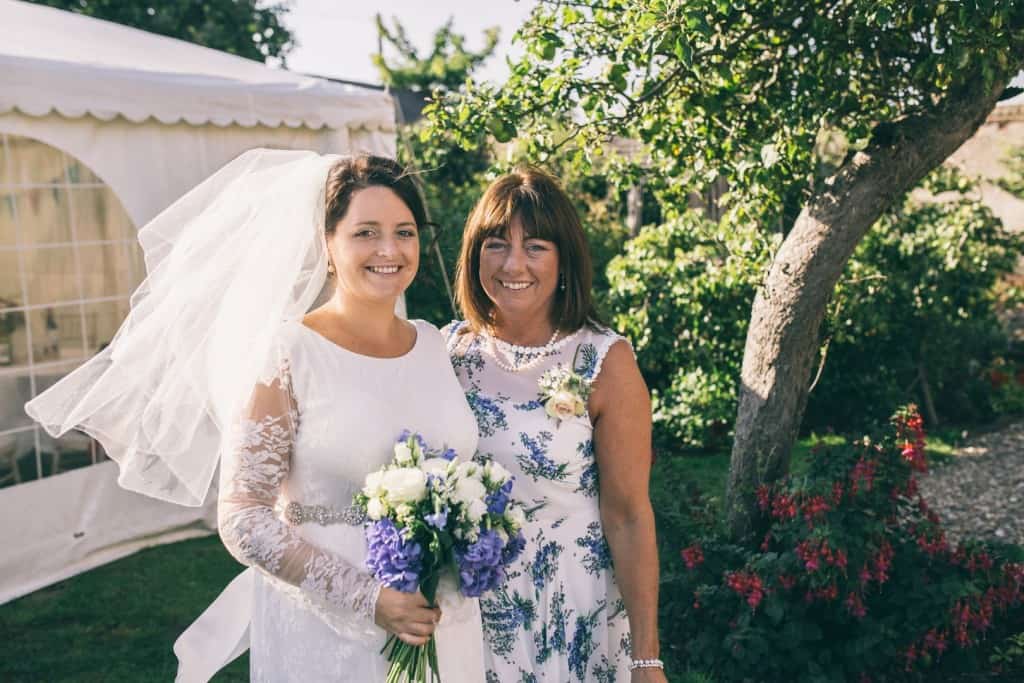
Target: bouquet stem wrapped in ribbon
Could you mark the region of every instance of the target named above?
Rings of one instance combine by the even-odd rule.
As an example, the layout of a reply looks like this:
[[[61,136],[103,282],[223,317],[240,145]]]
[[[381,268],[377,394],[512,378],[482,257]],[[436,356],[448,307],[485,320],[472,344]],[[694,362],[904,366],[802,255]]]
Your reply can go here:
[[[403,432],[396,441],[392,462],[367,476],[364,488],[354,501],[366,511],[367,567],[384,586],[410,593],[419,590],[431,606],[436,605],[441,577],[450,571],[462,595],[474,599],[503,583],[505,569],[521,553],[526,543],[521,530],[526,518],[521,506],[511,501],[513,476],[498,463],[459,462],[453,449],[432,450],[417,433]],[[387,683],[393,683],[439,681],[436,643],[433,637],[423,646],[412,646],[391,634],[382,652],[391,663]]]

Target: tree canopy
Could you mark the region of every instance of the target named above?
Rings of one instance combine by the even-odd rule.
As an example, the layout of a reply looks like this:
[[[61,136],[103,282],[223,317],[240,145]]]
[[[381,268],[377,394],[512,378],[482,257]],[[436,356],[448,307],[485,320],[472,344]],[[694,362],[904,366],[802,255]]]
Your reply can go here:
[[[36,3],[137,28],[154,33],[179,39],[262,62],[269,58],[279,59],[283,64],[288,54],[295,46],[292,35],[282,21],[288,10],[288,4],[281,2],[268,4],[257,0],[174,0],[155,3],[122,2],[118,0],[29,0]]]
[[[382,54],[373,54],[372,59],[380,74],[384,84],[395,88],[427,93],[439,90],[443,92],[457,89],[470,78],[474,70],[493,55],[499,38],[499,29],[494,27],[484,30],[485,45],[478,51],[466,50],[464,36],[453,31],[452,17],[433,35],[430,53],[423,57],[409,39],[403,26],[397,19],[393,19],[393,26],[389,28],[379,13],[375,18],[378,36],[383,48],[385,43],[396,58],[391,62]]]
[[[723,229],[754,224],[783,234],[754,301],[745,348],[728,499],[731,526],[738,535],[749,531],[756,485],[783,477],[804,410],[829,298],[856,246],[879,217],[975,131],[1024,62],[1024,2],[1017,0],[918,1],[888,0],[542,0],[517,35],[526,49],[501,87],[468,83],[464,92],[440,97],[430,110],[435,132],[471,147],[485,130],[502,142],[518,136],[528,158],[542,162],[556,155],[582,166],[600,165],[613,178],[641,177],[659,194],[668,215],[686,210],[686,196],[723,180],[729,190],[719,199]],[[611,154],[617,137],[640,143],[627,155]]]

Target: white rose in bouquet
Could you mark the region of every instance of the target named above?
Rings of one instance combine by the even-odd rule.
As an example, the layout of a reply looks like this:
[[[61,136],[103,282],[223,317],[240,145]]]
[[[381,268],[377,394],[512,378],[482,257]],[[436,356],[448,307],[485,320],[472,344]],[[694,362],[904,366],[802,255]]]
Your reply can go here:
[[[364,482],[363,492],[367,497],[372,498],[378,497],[384,495],[384,489],[382,485],[384,475],[383,471],[378,470],[367,475]]]
[[[461,477],[455,482],[454,493],[454,498],[468,506],[474,501],[478,501],[482,502],[487,493],[485,486],[480,480],[470,477]]]
[[[519,505],[511,505],[505,514],[506,520],[516,529],[522,529],[526,522],[526,516],[523,508]]]
[[[414,503],[423,499],[426,493],[427,474],[418,468],[411,467],[407,468],[395,468],[384,471],[382,486],[385,491],[385,500],[392,505],[399,505],[403,503]]]
[[[484,474],[490,481],[498,485],[504,484],[512,476],[510,472],[499,463],[492,461],[485,466]]]
[[[476,463],[471,461],[458,464],[455,472],[460,479],[474,478],[479,480],[482,474],[482,468]]]
[[[377,497],[373,497],[368,500],[366,505],[367,515],[371,520],[379,520],[387,514],[387,506],[381,498]]]
[[[400,465],[407,465],[412,463],[414,459],[412,451],[406,443],[400,442],[395,445],[394,450],[395,462]]]
[[[448,470],[451,463],[443,458],[436,457],[434,458],[429,458],[423,461],[420,467],[426,473],[441,477],[447,477]]]
[[[467,508],[467,515],[470,520],[475,523],[480,521],[487,512],[487,506],[482,499],[477,498],[469,502]]]

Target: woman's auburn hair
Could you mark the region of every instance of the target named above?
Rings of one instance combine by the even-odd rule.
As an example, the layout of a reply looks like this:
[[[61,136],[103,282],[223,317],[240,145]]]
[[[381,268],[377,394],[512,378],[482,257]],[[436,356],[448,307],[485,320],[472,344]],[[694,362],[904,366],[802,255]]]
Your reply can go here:
[[[564,331],[574,331],[586,325],[599,323],[592,297],[593,266],[586,237],[577,210],[557,179],[541,169],[531,166],[521,166],[495,180],[486,190],[468,217],[464,230],[460,255],[456,268],[455,299],[471,331],[478,332],[487,328],[494,320],[494,304],[483,289],[479,276],[481,248],[485,240],[493,235],[506,238],[513,217],[518,215],[525,231],[524,238],[536,238],[552,242],[558,247],[560,281],[564,277],[565,289],[555,288],[551,324]]]

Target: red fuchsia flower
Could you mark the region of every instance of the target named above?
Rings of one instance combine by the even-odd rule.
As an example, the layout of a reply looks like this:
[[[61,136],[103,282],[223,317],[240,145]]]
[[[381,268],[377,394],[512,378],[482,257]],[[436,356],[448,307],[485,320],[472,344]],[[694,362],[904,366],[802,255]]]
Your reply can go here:
[[[727,586],[739,595],[745,598],[752,611],[758,607],[764,596],[764,587],[761,579],[755,572],[740,571],[729,573],[726,578]]]
[[[870,569],[866,563],[862,567],[859,573],[859,579],[862,586],[867,585],[872,579],[872,573]]]
[[[918,653],[915,645],[911,644],[907,649],[904,654],[906,664],[905,669],[907,671],[911,671],[918,656]]]
[[[931,539],[925,534],[920,534],[917,539],[917,544],[930,558],[945,553],[950,549],[944,532],[940,532]]]
[[[815,597],[821,600],[830,602],[836,600],[838,597],[838,586],[833,582],[827,586],[816,591],[815,592]]]
[[[888,541],[884,541],[881,547],[872,559],[875,580],[880,584],[884,584],[888,579],[888,571],[891,567],[891,562],[895,553]]]
[[[847,597],[844,604],[851,615],[859,619],[865,618],[867,610],[860,596],[854,592],[850,592]]]
[[[772,503],[772,517],[778,519],[784,520],[789,519],[794,519],[797,515],[797,505],[794,498],[780,492],[774,499]]]
[[[862,456],[855,465],[850,475],[850,494],[856,494],[862,485],[867,492],[872,490],[876,474],[877,464],[874,459],[866,459]]]
[[[682,550],[681,555],[686,565],[687,569],[693,570],[700,566],[705,560],[702,549],[697,543]]]
[[[767,485],[761,484],[763,485],[758,486],[756,493],[759,509],[764,512],[768,510],[770,506],[770,491]]]
[[[790,575],[786,574],[781,574],[778,578],[779,583],[783,588],[787,590],[791,590],[796,583],[796,578]]]
[[[760,548],[762,552],[768,552],[770,545],[772,534],[769,530],[765,535],[761,544]]]
[[[928,631],[923,640],[921,647],[922,654],[932,650],[937,655],[941,655],[948,647],[946,632],[933,628]]]
[[[693,609],[697,610],[701,609],[701,607],[699,595],[696,590],[695,592],[694,590],[694,596]]]
[[[895,420],[897,438],[901,440],[901,456],[911,467],[915,471],[923,472],[927,471],[927,464],[925,454],[925,433],[923,427],[923,420],[914,406],[909,406],[906,414],[898,416]]]
[[[809,572],[816,572],[820,567],[818,556],[818,551],[815,545],[812,541],[806,540],[800,543],[796,549],[796,553],[804,564],[804,568]]]
[[[988,571],[992,568],[993,562],[990,556],[985,551],[981,551],[971,555],[964,564],[965,568],[972,574],[976,573],[980,570]]]
[[[832,502],[833,506],[837,506],[841,503],[844,492],[844,487],[842,483],[838,481],[833,483],[832,490]]]
[[[848,562],[847,551],[840,549],[832,549],[826,539],[821,540],[805,540],[798,545],[795,551],[799,558],[803,561],[805,569],[811,573],[815,572],[825,565],[845,569]]]
[[[807,522],[809,528],[813,528],[814,521],[821,518],[831,509],[829,505],[825,500],[823,496],[817,495],[806,500],[802,506],[802,511]]]

